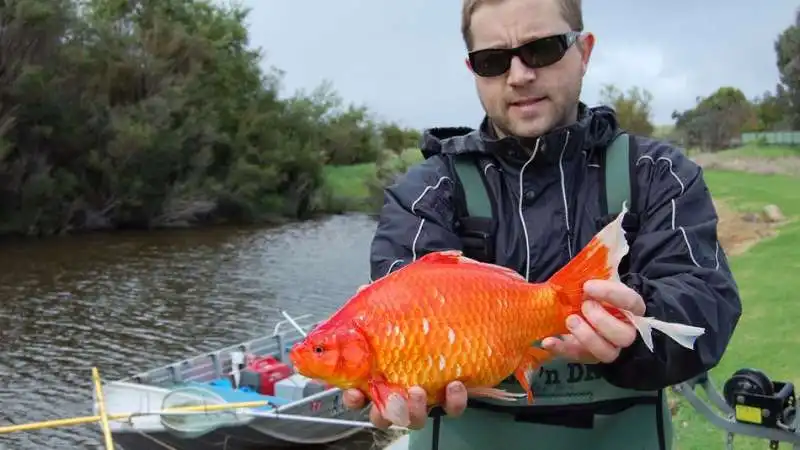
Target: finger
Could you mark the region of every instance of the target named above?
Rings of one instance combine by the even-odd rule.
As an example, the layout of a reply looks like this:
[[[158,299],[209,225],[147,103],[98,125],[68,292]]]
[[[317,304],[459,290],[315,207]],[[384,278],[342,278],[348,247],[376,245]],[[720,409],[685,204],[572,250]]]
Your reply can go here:
[[[391,422],[386,419],[382,416],[378,410],[377,406],[373,405],[371,409],[369,414],[371,423],[380,429],[387,429],[391,426]]]
[[[587,297],[599,301],[608,303],[619,308],[627,310],[637,315],[643,315],[645,311],[644,301],[638,293],[626,285],[618,281],[602,280],[589,280],[584,285],[584,292]]]
[[[576,359],[577,355],[573,348],[569,348],[566,344],[564,340],[552,337],[549,337],[542,340],[541,344],[542,348],[551,352],[556,356],[564,357],[572,359]]]
[[[587,321],[596,331],[600,335],[613,345],[622,348],[630,346],[634,341],[636,337],[636,330],[633,326],[621,321],[610,314],[595,301],[585,301],[582,306],[582,312]]]
[[[616,359],[619,353],[619,349],[615,347],[598,334],[591,326],[578,315],[570,315],[567,320],[567,325],[572,334],[580,343],[586,351],[602,362],[609,363]]]
[[[596,363],[600,361],[597,358],[586,350],[583,346],[581,342],[571,335],[566,335],[563,342],[564,350],[571,358],[584,363]]]
[[[467,404],[468,396],[466,388],[462,382],[455,381],[448,384],[445,399],[444,409],[447,415],[453,417],[458,417],[465,411]]]
[[[563,340],[568,352],[574,355],[577,360],[587,364],[596,364],[601,361],[586,350],[578,339],[570,334]]]
[[[562,336],[562,339],[546,338],[542,342],[542,346],[546,349],[552,351],[555,355],[576,361],[579,361],[585,363],[595,363],[599,362],[596,357],[586,351],[581,343],[573,336],[569,334]]]
[[[420,387],[416,386],[409,388],[409,407],[410,423],[408,428],[413,429],[420,429],[424,427],[427,419],[427,404],[426,406],[427,396],[425,390]]]
[[[342,400],[345,406],[350,409],[359,409],[363,407],[366,402],[364,394],[360,391],[356,389],[347,389],[343,394]]]

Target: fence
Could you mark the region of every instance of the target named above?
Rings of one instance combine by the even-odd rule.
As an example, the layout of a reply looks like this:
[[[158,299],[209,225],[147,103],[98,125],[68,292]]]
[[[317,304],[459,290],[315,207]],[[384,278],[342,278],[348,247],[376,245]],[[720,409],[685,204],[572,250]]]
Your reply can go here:
[[[800,146],[800,131],[787,131],[785,132],[757,132],[743,133],[741,137],[741,144],[745,145],[752,144],[773,145],[796,146]]]

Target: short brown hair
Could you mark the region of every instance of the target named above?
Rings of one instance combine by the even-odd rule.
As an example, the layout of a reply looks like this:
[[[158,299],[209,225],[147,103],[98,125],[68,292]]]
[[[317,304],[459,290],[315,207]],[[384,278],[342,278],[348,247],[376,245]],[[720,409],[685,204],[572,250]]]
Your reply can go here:
[[[461,32],[468,51],[472,49],[472,39],[470,29],[472,16],[479,6],[489,3],[498,3],[503,0],[463,0],[462,9]],[[573,31],[583,31],[582,0],[555,0],[559,2],[562,16]]]

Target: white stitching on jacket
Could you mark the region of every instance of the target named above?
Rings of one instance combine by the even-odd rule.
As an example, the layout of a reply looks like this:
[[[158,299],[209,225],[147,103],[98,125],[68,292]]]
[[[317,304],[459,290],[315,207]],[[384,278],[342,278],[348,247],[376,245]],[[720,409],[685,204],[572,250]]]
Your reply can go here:
[[[671,200],[671,229],[680,231],[689,254],[690,259],[696,267],[702,267],[696,259],[689,241],[687,232],[683,226],[676,227],[676,201],[673,197]],[[637,160],[637,166],[643,161],[649,161],[655,166],[658,161],[665,161],[668,165],[668,169],[673,178],[676,180],[680,187],[680,197],[685,193],[685,185],[677,175],[673,168],[673,163],[671,159],[663,156],[655,159],[648,155],[642,155]],[[716,243],[715,257],[716,263],[715,271],[719,269],[719,261],[718,257],[719,245],[719,240]]]
[[[563,159],[568,143],[570,136],[569,130],[567,130],[565,141],[559,159],[559,166],[562,196],[565,212],[564,211],[567,235],[568,252],[571,260],[573,256],[573,252],[570,233],[569,208],[566,193],[565,180],[563,164]]]
[[[520,170],[519,175],[518,215],[521,223],[525,242],[526,258],[526,264],[525,277],[526,281],[529,281],[530,267],[530,261],[531,257],[530,252],[530,245],[528,232],[523,213],[523,204],[524,172],[527,167],[534,159],[539,149],[541,138],[537,138],[534,149],[529,158]]]
[[[439,188],[444,181],[453,181],[447,176],[441,176],[435,185],[429,185],[424,188],[422,192],[412,204],[410,208],[411,213],[416,215],[416,208],[419,202],[423,199],[426,194]],[[423,226],[425,222],[425,218],[420,218],[420,222],[416,233],[412,243],[412,261],[417,260],[417,255],[416,250],[417,242],[421,234]]]

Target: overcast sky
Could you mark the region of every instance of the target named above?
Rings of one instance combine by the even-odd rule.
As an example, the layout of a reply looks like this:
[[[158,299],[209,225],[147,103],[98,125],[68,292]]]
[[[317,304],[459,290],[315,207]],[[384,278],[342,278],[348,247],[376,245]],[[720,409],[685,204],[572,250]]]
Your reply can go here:
[[[472,76],[464,65],[464,49],[460,34],[460,0],[338,0],[334,1],[244,0],[244,4],[253,9],[248,20],[252,45],[261,47],[265,55],[264,64],[284,70],[284,87],[286,95],[299,88],[311,90],[327,78],[346,101],[369,106],[380,118],[419,128],[453,125],[476,126],[483,114],[475,92]],[[638,85],[654,93],[653,120],[659,124],[671,123],[671,111],[692,108],[698,95],[708,95],[722,85],[738,86],[749,98],[774,89],[778,76],[774,46],[776,35],[792,23],[799,0],[730,0],[674,1],[586,0],[583,7],[586,29],[596,34],[597,42],[584,83],[582,100],[596,105],[602,84],[613,83],[622,88]]]

